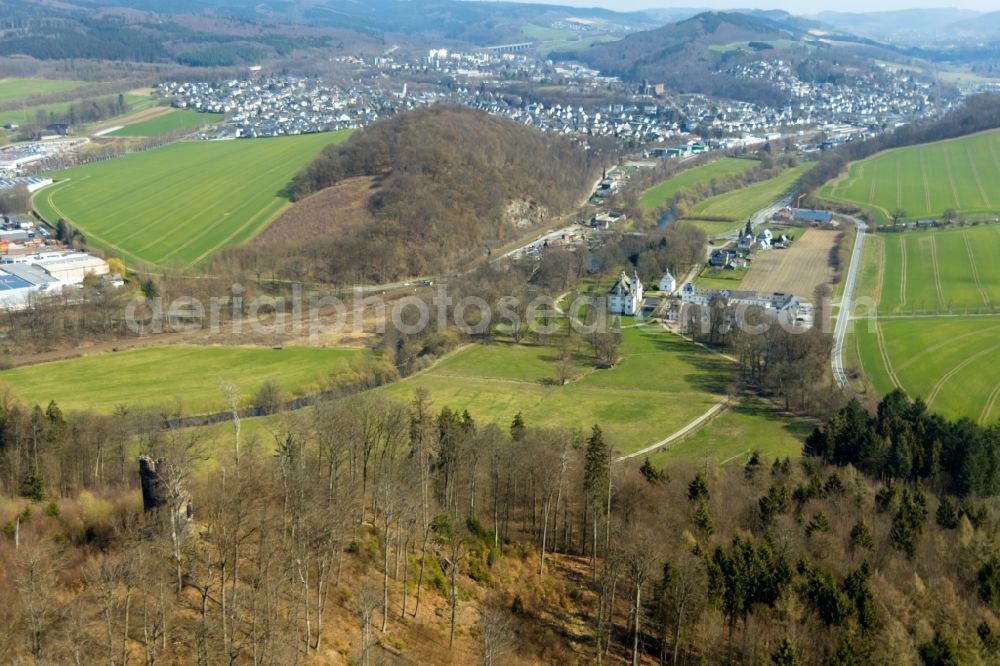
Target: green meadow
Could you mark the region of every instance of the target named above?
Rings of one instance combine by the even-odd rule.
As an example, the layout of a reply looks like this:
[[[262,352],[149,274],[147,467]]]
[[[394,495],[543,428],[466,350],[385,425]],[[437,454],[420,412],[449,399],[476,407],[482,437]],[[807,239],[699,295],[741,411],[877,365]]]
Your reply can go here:
[[[124,137],[143,137],[158,136],[171,133],[180,130],[194,130],[199,127],[219,122],[224,119],[224,114],[202,113],[191,110],[172,109],[167,113],[147,120],[129,124],[113,132],[108,133],[107,136]]]
[[[886,151],[852,164],[846,175],[829,183],[818,192],[821,197],[864,207],[870,210],[880,224],[890,224],[893,212],[900,209],[906,212],[905,219],[939,218],[947,208],[972,217],[994,216],[1000,209],[1000,131],[995,130],[955,139]]]
[[[576,378],[561,386],[555,382],[558,353],[551,347],[498,343],[473,345],[448,357],[429,370],[381,389],[386,395],[403,401],[411,400],[419,387],[428,390],[437,410],[446,405],[459,410],[467,409],[479,422],[495,422],[506,428],[519,411],[529,424],[586,430],[596,423],[600,425],[617,451],[630,452],[659,441],[707,411],[725,395],[726,387],[733,378],[734,368],[731,362],[667,332],[651,327],[623,328],[622,360],[611,369],[595,369],[591,359],[581,356],[576,359]]]
[[[323,382],[333,374],[345,371],[369,357],[370,352],[356,349],[289,347],[278,349],[255,347],[173,345],[86,356],[62,361],[20,367],[0,372],[0,384],[9,385],[17,396],[29,404],[39,403],[43,406],[54,399],[63,410],[90,410],[100,413],[111,413],[118,404],[173,409],[180,405],[184,414],[202,414],[226,409],[226,401],[220,389],[220,382],[229,382],[239,389],[244,405],[249,405],[261,385],[268,379],[276,381],[288,398],[317,391]]]
[[[1000,226],[990,224],[937,231],[870,234],[866,240],[859,275],[857,295],[861,304],[856,311],[852,334],[844,341],[848,365],[860,369],[867,380],[865,384],[881,396],[900,386],[911,396],[924,398],[932,409],[951,417],[963,416],[989,423],[1000,417],[995,405],[1000,388],[1000,320],[995,309],[1000,295],[1000,268],[993,259],[1000,250]],[[880,317],[876,320],[867,318],[874,306]]]
[[[62,217],[84,233],[88,243],[118,256],[134,267],[186,267],[202,262],[225,247],[248,241],[290,203],[284,191],[293,176],[316,156],[325,145],[345,141],[350,131],[299,136],[246,140],[181,142],[115,159],[53,173],[57,183],[35,194],[34,207],[50,223]]]
[[[68,80],[7,78],[9,79],[0,79],[0,103],[24,100],[39,96],[62,92],[87,85],[85,81]]]
[[[29,106],[0,112],[0,125],[11,123],[27,124],[36,122],[39,112],[43,113],[47,118],[49,114],[63,114],[74,104],[78,104],[88,99],[95,100],[104,100],[117,97],[117,95],[101,95],[103,96],[76,99],[69,101]],[[131,108],[129,114],[152,106],[156,100],[151,95],[141,95],[127,92],[124,96],[126,102]]]
[[[639,204],[646,213],[666,204],[681,190],[704,183],[708,183],[719,177],[742,173],[759,164],[756,160],[729,158],[724,158],[704,165],[685,170],[646,190],[640,195]]]
[[[746,187],[710,198],[693,207],[683,221],[688,224],[693,224],[705,230],[709,235],[724,233],[738,227],[759,210],[771,205],[790,189],[804,172],[811,168],[812,164],[805,164],[784,171],[774,178],[759,182]]]
[[[788,457],[794,459],[801,455],[803,443],[815,425],[811,421],[788,416],[770,405],[751,399],[745,399],[729,408],[713,419],[709,424],[665,450],[650,456],[651,462],[658,466],[679,462],[714,466],[730,464],[744,464],[753,452],[757,452],[767,460]]]
[[[980,314],[993,312],[1000,300],[1000,264],[995,259],[1000,251],[1000,225],[986,224],[938,231],[872,234],[866,241],[858,294],[878,298],[878,312],[883,315],[941,314]]]
[[[985,423],[991,423],[1000,418],[1000,410],[997,405],[1000,394],[1000,318],[992,317],[917,318],[883,319],[871,326],[867,321],[855,321],[857,352],[862,368],[879,396],[899,386],[912,397],[920,397],[927,402],[930,409],[950,417],[967,417]]]

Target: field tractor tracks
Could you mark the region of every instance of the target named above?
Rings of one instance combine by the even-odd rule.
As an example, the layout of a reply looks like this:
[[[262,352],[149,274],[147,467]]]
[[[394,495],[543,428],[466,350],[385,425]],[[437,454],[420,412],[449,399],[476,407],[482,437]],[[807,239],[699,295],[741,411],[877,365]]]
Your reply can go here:
[[[967,232],[963,232],[963,238],[969,260],[969,264],[972,275],[983,300],[985,306],[990,306],[990,302],[989,295],[981,281],[974,255],[972,245]]]
[[[894,386],[901,389],[903,388],[889,357],[885,343],[884,334],[880,325],[877,320],[875,323],[875,330],[879,351],[888,375]]]
[[[966,147],[966,156],[969,161],[976,184],[980,194],[987,208],[992,208],[992,204],[990,200],[981,178],[971,151],[967,145]]]
[[[945,167],[953,196],[956,209],[960,209],[962,206],[954,176],[952,169],[950,156],[948,150],[945,150],[941,152],[944,155]]]
[[[1000,157],[997,152],[995,140],[991,140],[987,141],[992,158],[995,166],[998,172],[1000,172]]]
[[[872,240],[878,242],[878,263],[873,298],[876,313],[881,303],[882,293],[884,285],[885,264],[886,260],[885,243],[883,239],[872,236]]]
[[[972,331],[953,337],[948,338],[932,345],[924,349],[919,353],[911,357],[897,367],[896,371],[901,372],[915,363],[945,347],[966,338],[975,336],[1000,329],[1000,326],[994,326],[987,329]]]
[[[900,259],[901,273],[899,299],[899,307],[901,312],[906,303],[907,264],[907,256],[906,243],[904,237],[900,235],[899,239],[900,247]]]
[[[978,421],[980,425],[986,425],[988,419],[993,410],[998,398],[1000,398],[1000,383],[991,392],[980,414]]]
[[[936,382],[926,400],[927,407],[930,407],[940,393],[944,386],[948,381],[962,370],[976,361],[981,357],[1000,349],[1000,344],[995,346],[985,349],[967,358],[953,368],[944,375]]]
[[[939,263],[938,259],[936,238],[932,236],[925,240],[929,243],[931,259],[932,269],[939,305],[942,308],[946,307],[946,302],[941,281]]]
[[[924,152],[920,150],[919,154],[925,202],[925,209],[927,214],[931,214],[932,206],[929,183],[927,176],[926,169]]]

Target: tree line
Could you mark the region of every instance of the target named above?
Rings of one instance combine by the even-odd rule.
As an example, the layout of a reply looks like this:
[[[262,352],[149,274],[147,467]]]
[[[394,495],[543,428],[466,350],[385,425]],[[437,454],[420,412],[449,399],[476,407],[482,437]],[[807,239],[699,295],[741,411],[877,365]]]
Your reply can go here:
[[[879,483],[848,465],[828,465],[818,458],[765,460],[753,452],[741,464],[712,468],[616,462],[616,446],[597,425],[583,431],[540,429],[518,414],[507,424],[483,423],[470,413],[435,404],[432,395],[420,391],[406,404],[367,393],[329,402],[281,422],[266,433],[164,431],[153,417],[119,412],[108,417],[26,408],[7,398],[0,413],[0,487],[3,492],[0,589],[10,602],[0,607],[0,648],[11,657],[44,661],[251,661],[276,663],[323,658],[333,649],[358,663],[374,663],[391,651],[421,661],[595,661],[603,663],[864,664],[901,660],[934,664],[992,661],[997,654],[1000,566],[988,539],[998,520],[990,504],[959,502],[902,482]],[[156,462],[158,507],[146,513],[136,501],[135,450]],[[16,409],[31,414],[28,420],[11,418]]]
[[[834,464],[851,464],[874,476],[908,482],[921,482],[955,495],[989,497],[1000,493],[1000,429],[997,425],[983,426],[967,418],[951,420],[929,411],[922,399],[911,400],[902,390],[896,389],[880,401],[875,415],[870,415],[856,400],[852,400],[832,417],[828,423],[811,434],[806,443],[806,451]]]

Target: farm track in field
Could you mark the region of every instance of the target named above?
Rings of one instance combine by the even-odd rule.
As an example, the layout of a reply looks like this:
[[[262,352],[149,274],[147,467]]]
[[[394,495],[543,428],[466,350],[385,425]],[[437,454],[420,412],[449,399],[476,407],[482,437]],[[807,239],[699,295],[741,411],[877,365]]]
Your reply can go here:
[[[888,375],[896,388],[902,389],[902,385],[893,367],[887,351],[883,332],[880,324],[876,320],[875,325],[875,329],[879,350],[881,356]]]
[[[906,241],[901,235],[899,239],[900,244],[901,270],[901,275],[899,299],[899,307],[901,312],[906,303],[907,262]],[[884,247],[882,257],[884,263],[885,259]]]
[[[990,303],[989,294],[982,283],[976,263],[971,242],[967,232],[963,232],[963,239],[969,259],[969,264],[972,275],[982,298],[985,306],[989,307]]]
[[[996,345],[992,347],[981,351],[967,358],[953,368],[939,379],[934,385],[926,400],[927,407],[930,407],[940,393],[944,386],[948,381],[962,370],[970,365],[981,357],[998,349],[1000,349],[1000,345]]]
[[[1000,384],[997,384],[989,396],[983,409],[980,414],[978,421],[981,425],[985,425],[996,403],[998,398],[1000,398]]]
[[[956,183],[954,177],[951,164],[950,156],[947,150],[944,150],[942,154],[944,159],[945,168],[953,195],[954,200],[956,204],[955,208],[961,208],[961,201]]]
[[[883,239],[877,237],[872,234],[872,240],[878,242],[879,252],[879,258],[876,276],[876,280],[873,297],[875,311],[877,312],[881,303],[882,293],[884,286],[885,267],[886,259],[885,243]]]
[[[970,149],[967,145],[965,148],[966,155],[969,161],[976,185],[984,202],[988,208],[992,208],[992,204],[985,188],[974,159]]]
[[[926,169],[925,156],[922,150],[920,153],[920,161],[924,190],[925,206],[928,213],[932,210],[932,205],[929,182],[927,176]]]
[[[895,369],[900,372],[929,355],[960,340],[980,334],[984,331],[978,331],[964,333],[958,336],[946,339],[928,347],[919,353],[911,357]],[[985,330],[991,331],[1000,329],[1000,326],[995,326]]]
[[[946,307],[947,303],[945,299],[944,292],[940,276],[940,269],[938,259],[936,238],[930,235],[929,239],[933,273],[934,277],[935,285],[940,307],[942,308]]]

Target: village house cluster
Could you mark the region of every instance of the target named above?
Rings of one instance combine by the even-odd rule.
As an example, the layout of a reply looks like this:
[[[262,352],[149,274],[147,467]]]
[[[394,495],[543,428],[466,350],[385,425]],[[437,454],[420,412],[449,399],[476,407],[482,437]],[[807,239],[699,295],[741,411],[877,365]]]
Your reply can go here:
[[[392,98],[386,98],[370,89],[355,88],[342,90],[313,79],[289,77],[236,79],[221,83],[195,82],[184,83],[166,82],[156,86],[158,94],[170,99],[173,106],[209,113],[226,114],[228,124],[235,136],[247,138],[314,133],[366,126],[381,117],[398,111],[400,105]]]
[[[814,84],[804,81],[782,60],[760,60],[730,68],[723,73],[734,77],[768,82],[792,100],[771,105],[709,98],[703,95],[670,95],[663,84],[624,82],[577,63],[552,61],[533,54],[530,42],[465,51],[433,48],[420,55],[394,52],[374,57],[341,57],[337,62],[351,72],[351,86],[341,88],[317,79],[285,76],[265,77],[256,72],[249,77],[221,82],[165,82],[156,90],[178,107],[227,115],[226,130],[230,136],[249,137],[311,133],[359,127],[407,109],[441,102],[471,107],[546,131],[579,138],[606,136],[659,150],[655,157],[678,157],[696,151],[758,145],[777,138],[801,138],[809,128],[836,136],[835,141],[863,137],[904,122],[937,116],[951,108],[959,99],[932,99],[930,83],[912,75],[874,66],[839,83]],[[570,96],[604,97],[608,102],[587,104],[531,99],[523,91],[556,83]],[[821,146],[802,144],[800,148],[815,149]]]

